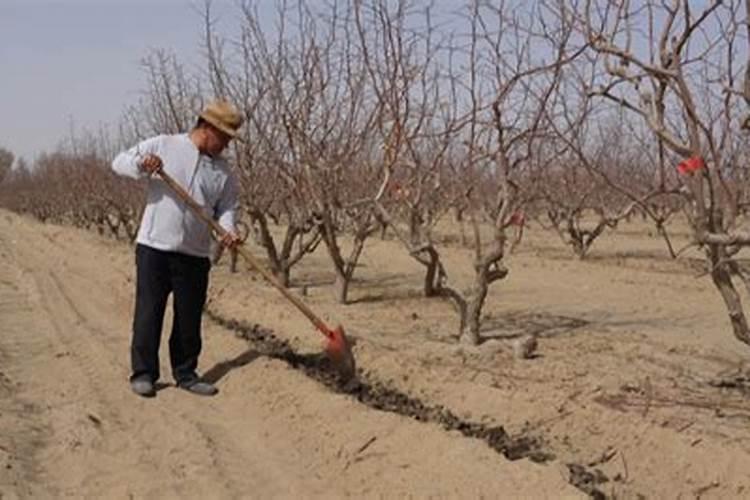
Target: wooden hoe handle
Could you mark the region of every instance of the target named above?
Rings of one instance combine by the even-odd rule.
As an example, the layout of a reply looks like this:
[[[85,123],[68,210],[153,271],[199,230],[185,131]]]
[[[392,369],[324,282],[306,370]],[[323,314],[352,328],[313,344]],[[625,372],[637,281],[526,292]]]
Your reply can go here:
[[[256,258],[242,245],[238,245],[237,250],[247,262],[280,292],[306,316],[320,332],[330,339],[332,335],[332,331],[321,318],[320,318],[297,296],[291,292],[282,284],[278,278],[260,264]],[[161,178],[188,206],[196,215],[209,225],[214,232],[218,235],[220,240],[229,233],[223,228],[211,217],[206,214],[203,209],[189,194],[183,187],[161,168],[157,172]]]

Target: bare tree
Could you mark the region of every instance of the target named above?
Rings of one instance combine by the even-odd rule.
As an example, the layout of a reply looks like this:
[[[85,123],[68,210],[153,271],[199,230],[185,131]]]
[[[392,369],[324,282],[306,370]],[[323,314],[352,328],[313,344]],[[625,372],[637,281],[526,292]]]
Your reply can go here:
[[[654,162],[644,161],[640,148],[631,139],[627,124],[618,108],[594,107],[586,92],[589,85],[581,84],[580,78],[573,72],[566,76],[566,86],[574,86],[565,92],[550,115],[550,123],[555,133],[555,140],[562,143],[565,153],[555,155],[554,165],[544,170],[544,178],[539,187],[546,206],[546,215],[563,241],[571,247],[579,258],[583,259],[595,241],[608,229],[615,229],[621,220],[629,219],[636,210],[652,218],[673,252],[664,224],[671,212],[657,209],[656,201],[662,201],[672,193],[667,189],[662,176],[655,184]]]
[[[545,107],[557,91],[562,67],[582,52],[582,48],[571,49],[572,23],[561,17],[556,17],[542,3],[531,8],[528,16],[512,16],[513,9],[530,9],[526,3],[504,3],[497,7],[480,2],[471,2],[467,7],[463,19],[470,28],[460,49],[453,45],[454,39],[434,41],[448,46],[447,67],[437,74],[447,75],[445,83],[440,81],[425,55],[438,59],[430,49],[432,30],[422,36],[425,46],[418,50],[402,42],[410,34],[404,28],[408,3],[402,2],[393,5],[395,15],[389,16],[386,2],[374,2],[369,8],[375,21],[368,27],[358,18],[360,38],[366,40],[365,33],[382,33],[383,46],[373,42],[366,59],[378,99],[384,106],[389,125],[381,132],[385,146],[386,176],[394,169],[393,177],[398,183],[396,206],[388,210],[383,203],[377,205],[383,218],[390,223],[413,257],[426,267],[424,293],[449,299],[456,307],[460,316],[459,337],[463,342],[479,343],[480,317],[490,285],[506,276],[508,271],[504,264],[509,228],[517,226],[524,203],[531,197],[524,185],[528,169],[545,134]],[[437,220],[451,207],[455,207],[472,222],[473,230],[473,285],[464,292],[451,285],[431,230]],[[394,222],[394,211],[406,214],[408,234],[400,234]],[[491,229],[489,238],[483,234],[482,225],[487,220]],[[430,13],[427,9],[425,24],[429,27]],[[446,178],[461,179],[455,182],[446,182]]]
[[[559,89],[563,68],[581,54],[585,46],[575,40],[572,19],[560,15],[545,2],[539,2],[532,7],[527,18],[511,15],[509,9],[522,7],[503,4],[498,8],[477,3],[471,7],[472,30],[487,49],[484,59],[489,61],[493,78],[491,107],[494,136],[483,142],[481,136],[472,137],[469,145],[470,155],[480,161],[483,156],[492,162],[495,193],[494,202],[485,209],[492,223],[492,236],[486,247],[482,244],[480,231],[476,230],[474,283],[466,301],[466,322],[463,327],[462,340],[471,343],[478,343],[481,312],[490,285],[506,276],[508,271],[503,262],[506,250],[507,230],[512,223],[512,217],[522,206],[527,198],[518,179],[532,163],[540,143],[547,134],[546,106],[553,101]],[[559,7],[559,2],[552,2],[554,7]]]
[[[426,297],[444,295],[445,271],[433,239],[433,229],[449,207],[446,197],[448,193],[446,181],[451,144],[459,141],[458,102],[454,95],[446,95],[440,85],[451,85],[447,74],[443,75],[437,61],[444,40],[436,39],[429,6],[420,12],[408,2],[403,1],[391,4],[380,1],[367,4],[358,1],[355,13],[356,27],[370,85],[380,107],[377,121],[378,139],[382,145],[382,177],[387,190],[374,201],[379,221],[390,226],[415,260],[425,267],[423,289]],[[419,32],[409,28],[410,24],[421,25]],[[399,226],[403,221],[406,225],[405,233]]]
[[[738,1],[711,1],[697,10],[687,1],[672,0],[665,2],[643,2],[636,6],[629,2],[587,1],[576,15],[582,29],[600,57],[600,63],[606,72],[590,93],[616,103],[640,118],[663,143],[674,163],[679,165],[681,192],[696,244],[705,251],[708,271],[727,308],[734,335],[744,343],[750,344],[750,333],[739,295],[732,281],[733,277],[739,278],[750,290],[749,277],[734,258],[740,248],[750,243],[750,234],[738,230],[740,204],[745,190],[740,186],[747,177],[746,155],[741,147],[743,141],[738,135],[747,123],[740,111],[740,104],[750,103],[749,67],[739,68],[736,63],[745,47],[740,47],[740,32],[746,23],[748,5]]]

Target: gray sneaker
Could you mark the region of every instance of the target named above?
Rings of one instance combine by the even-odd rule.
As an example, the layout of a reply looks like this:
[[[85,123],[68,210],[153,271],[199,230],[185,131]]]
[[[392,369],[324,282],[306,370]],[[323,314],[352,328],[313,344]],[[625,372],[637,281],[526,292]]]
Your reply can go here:
[[[207,396],[211,396],[215,395],[219,392],[217,388],[213,385],[205,381],[195,380],[196,381],[183,382],[178,384],[179,387],[185,390],[198,395]]]
[[[154,385],[150,380],[146,379],[135,379],[130,382],[131,390],[136,394],[143,397],[155,397],[156,393]]]

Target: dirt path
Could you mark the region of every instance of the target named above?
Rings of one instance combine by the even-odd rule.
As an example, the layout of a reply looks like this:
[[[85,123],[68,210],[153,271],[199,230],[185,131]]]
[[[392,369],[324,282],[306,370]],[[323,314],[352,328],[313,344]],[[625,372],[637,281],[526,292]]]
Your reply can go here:
[[[132,305],[132,252],[123,246],[71,229],[43,225],[0,211],[0,429],[0,497],[188,498],[394,496],[578,497],[582,494],[567,483],[567,473],[558,465],[538,465],[525,460],[509,462],[480,441],[388,413],[371,410],[345,396],[334,394],[279,361],[260,356],[228,331],[207,321],[205,354],[201,366],[222,390],[217,398],[201,399],[167,385],[153,401],[132,396],[127,385],[129,328]]]

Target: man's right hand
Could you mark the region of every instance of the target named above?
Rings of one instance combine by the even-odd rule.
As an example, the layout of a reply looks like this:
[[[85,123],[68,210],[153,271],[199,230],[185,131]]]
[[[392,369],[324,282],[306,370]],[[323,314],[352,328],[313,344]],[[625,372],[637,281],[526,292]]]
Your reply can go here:
[[[141,160],[139,164],[141,169],[149,174],[153,174],[161,169],[163,165],[163,163],[160,157],[156,155],[152,154],[146,154]]]

